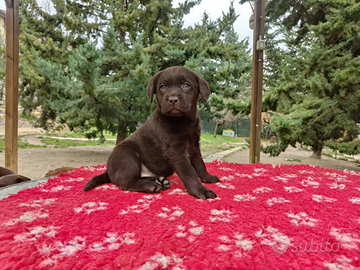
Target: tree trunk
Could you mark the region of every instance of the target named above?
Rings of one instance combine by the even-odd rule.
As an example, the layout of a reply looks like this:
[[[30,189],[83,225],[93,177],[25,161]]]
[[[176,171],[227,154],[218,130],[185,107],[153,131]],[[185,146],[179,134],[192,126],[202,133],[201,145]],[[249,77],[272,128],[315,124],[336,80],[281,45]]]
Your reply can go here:
[[[216,124],[213,136],[213,138],[217,138],[216,137],[218,131],[218,127],[225,123],[225,121],[223,120],[218,120],[220,121],[216,121]]]
[[[123,123],[121,121],[118,127],[118,129],[116,141],[116,145],[120,143],[124,140],[125,140],[127,133],[127,127],[126,123]]]
[[[216,138],[218,130],[219,124],[217,121],[216,124],[215,129],[213,134],[213,138]]]
[[[323,148],[322,144],[318,143],[316,143],[312,146],[313,152],[313,153],[311,157],[319,159],[321,159],[322,152],[322,148]]]

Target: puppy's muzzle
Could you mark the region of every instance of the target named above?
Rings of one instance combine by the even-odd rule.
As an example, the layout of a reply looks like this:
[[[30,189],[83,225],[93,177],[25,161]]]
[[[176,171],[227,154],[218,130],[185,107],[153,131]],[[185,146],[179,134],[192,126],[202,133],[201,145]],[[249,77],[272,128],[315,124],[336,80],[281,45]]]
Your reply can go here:
[[[186,103],[182,102],[184,101],[180,99],[182,98],[175,95],[170,95],[164,98],[166,98],[162,107],[162,112],[167,115],[177,117],[184,115],[188,113],[187,110],[188,107]]]
[[[168,100],[169,104],[174,106],[178,104],[179,102],[179,98],[174,96],[173,97],[169,97]]]

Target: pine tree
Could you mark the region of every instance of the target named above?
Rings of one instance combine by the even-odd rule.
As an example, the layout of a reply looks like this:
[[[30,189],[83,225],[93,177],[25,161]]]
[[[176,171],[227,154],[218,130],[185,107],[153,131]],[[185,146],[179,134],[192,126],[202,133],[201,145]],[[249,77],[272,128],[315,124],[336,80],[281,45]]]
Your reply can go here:
[[[242,75],[250,70],[249,57],[246,51],[247,41],[238,42],[232,26],[237,16],[232,8],[218,20],[211,22],[206,14],[201,23],[193,27],[183,28],[183,18],[198,1],[186,1],[177,8],[172,7],[171,1],[143,0],[101,1],[101,12],[90,3],[82,6],[80,2],[53,0],[56,11],[53,17],[62,19],[54,29],[63,40],[54,43],[54,49],[47,54],[42,49],[49,40],[33,29],[38,29],[42,22],[29,19],[31,36],[41,37],[38,47],[29,46],[24,51],[28,56],[28,74],[34,74],[27,82],[22,104],[30,108],[41,105],[43,112],[40,124],[49,128],[51,123],[66,124],[73,130],[79,129],[90,137],[100,136],[103,140],[103,132],[107,131],[116,134],[119,142],[136,129],[138,122],[145,122],[150,113],[151,108],[146,91],[147,83],[153,74],[170,66],[179,65],[192,69],[208,81],[214,93],[229,98],[237,95],[243,90]],[[101,18],[95,23],[90,23],[95,15]],[[60,54],[56,60],[49,55],[57,52]],[[49,15],[34,9],[44,17]],[[98,43],[94,42],[94,37],[100,37]],[[210,104],[216,107],[216,102]]]
[[[101,23],[89,23],[90,17],[95,14],[90,12],[97,2],[93,1],[84,1],[56,0],[45,2],[46,7],[39,6],[39,2],[34,0],[22,0],[20,7],[20,66],[19,70],[20,84],[20,101],[26,112],[29,112],[41,106],[41,116],[36,124],[45,129],[53,128],[57,123],[58,114],[51,104],[59,99],[63,98],[64,94],[58,89],[52,88],[51,76],[46,78],[43,74],[43,69],[39,66],[38,61],[40,59],[47,61],[55,65],[61,65],[64,69],[64,74],[68,75],[66,71],[69,64],[69,57],[75,49],[81,45],[86,43],[89,38],[93,37],[97,37],[101,34],[100,29]],[[51,7],[48,11],[47,7]]]
[[[217,124],[216,128],[223,123],[226,115],[231,111],[235,115],[239,114],[236,110],[235,105],[239,99],[246,100],[250,95],[251,75],[251,59],[248,39],[240,40],[237,34],[234,30],[233,25],[238,16],[235,11],[231,2],[229,9],[230,11],[215,21],[210,20],[207,14],[205,13],[201,22],[192,29],[191,37],[186,45],[186,53],[190,51],[192,55],[190,59],[186,61],[185,66],[198,72],[208,83],[213,94],[211,96],[207,104],[202,104],[200,112],[203,118],[214,120]],[[216,134],[216,129],[214,135]]]
[[[346,145],[349,145],[348,152],[354,153],[359,142],[353,142],[359,132],[356,123],[360,121],[360,88],[359,81],[360,71],[359,67],[360,43],[360,38],[358,34],[360,29],[360,6],[359,1],[349,1],[333,0],[324,2],[312,0],[304,1],[273,1],[267,3],[267,14],[271,20],[281,20],[279,25],[284,36],[282,45],[286,49],[269,50],[268,61],[274,61],[277,66],[271,66],[271,78],[269,75],[267,83],[269,90],[264,96],[265,108],[277,111],[272,120],[272,129],[280,138],[280,143],[263,149],[263,151],[275,156],[286,149],[289,144],[294,145],[298,142],[312,147],[314,157],[320,158],[324,144],[334,149],[340,148],[346,153]]]

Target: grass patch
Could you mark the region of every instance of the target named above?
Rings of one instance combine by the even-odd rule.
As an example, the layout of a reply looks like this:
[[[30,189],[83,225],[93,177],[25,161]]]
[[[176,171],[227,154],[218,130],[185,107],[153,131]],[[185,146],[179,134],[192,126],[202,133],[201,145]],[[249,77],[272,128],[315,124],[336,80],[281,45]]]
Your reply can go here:
[[[5,139],[0,139],[0,152],[4,151],[5,149]]]
[[[213,135],[209,133],[202,133],[201,136],[201,142],[208,142],[217,143],[221,142],[238,143],[244,143],[244,139],[243,138],[235,137],[231,137],[219,135],[218,134],[216,138],[213,138]]]
[[[201,134],[200,143],[200,148],[201,152],[216,152],[228,150],[240,146],[238,145],[245,142],[243,138],[235,137],[231,137],[219,135],[218,134],[216,138],[213,138],[213,135],[208,133],[203,133]]]
[[[301,162],[301,160],[300,159],[292,158],[286,158],[285,161],[292,161]]]
[[[88,146],[107,145],[115,145],[115,141],[108,141],[102,142],[99,140],[75,141],[77,140],[65,140],[53,138],[39,136],[38,138],[39,138],[41,142],[47,145],[52,145],[56,148],[64,148],[72,146]]]
[[[242,143],[246,143],[243,138],[235,137],[230,137],[219,135],[215,138],[211,135],[213,134],[203,133],[201,134],[200,147],[202,152],[214,152],[223,151],[237,147]],[[43,136],[44,137],[39,137],[42,143],[48,145],[52,145],[58,148],[65,148],[71,146],[81,146],[110,145],[115,145],[115,142],[108,140],[103,143],[98,140],[79,141],[73,140],[65,140],[47,137]],[[84,134],[78,133],[63,133],[57,134],[56,133],[48,136],[71,138],[84,138]],[[116,139],[116,135],[105,134],[105,139]]]
[[[332,158],[333,158],[333,154],[331,153],[330,153],[325,152],[321,154]]]
[[[58,137],[71,138],[86,138],[84,134],[82,133],[72,132],[70,133],[50,133],[46,135],[51,136]],[[118,136],[114,135],[108,133],[105,133],[104,136],[105,138],[110,139],[116,139],[116,137]]]
[[[29,142],[18,141],[18,148],[21,149],[39,148],[45,148],[48,146],[44,145],[36,145],[28,143]]]
[[[78,133],[46,133],[48,137],[49,136],[59,137],[70,138],[83,138],[85,137],[84,134]]]
[[[27,142],[22,141],[22,137],[21,135],[18,139],[18,149],[23,149],[40,148],[44,148],[47,146],[45,145],[37,145],[31,144]],[[0,152],[3,152],[5,149],[5,139],[0,139]]]
[[[36,116],[32,115],[34,114],[26,115],[22,113],[21,116],[22,118],[26,119],[30,122],[36,120],[37,119]]]
[[[51,138],[46,136],[37,136],[44,145],[34,145],[22,140],[24,139],[20,135],[18,143],[18,149],[39,148],[43,148],[47,146],[53,146],[56,148],[64,148],[72,146],[87,146],[110,145],[115,145],[115,141],[111,140],[106,140],[104,143],[99,140],[88,140],[84,141],[80,140],[71,140]],[[234,137],[230,137],[219,135],[215,138],[213,138],[212,134],[202,133],[200,141],[200,147],[202,152],[210,152],[214,153],[216,152],[228,150],[237,147],[241,146],[241,144],[245,142],[244,138]],[[54,133],[47,135],[49,136],[71,138],[79,138],[83,139],[85,138],[84,134],[78,133]],[[5,140],[0,138],[0,152],[5,150]],[[105,139],[115,139],[117,135],[105,134]],[[247,146],[243,146],[244,149],[248,148]]]

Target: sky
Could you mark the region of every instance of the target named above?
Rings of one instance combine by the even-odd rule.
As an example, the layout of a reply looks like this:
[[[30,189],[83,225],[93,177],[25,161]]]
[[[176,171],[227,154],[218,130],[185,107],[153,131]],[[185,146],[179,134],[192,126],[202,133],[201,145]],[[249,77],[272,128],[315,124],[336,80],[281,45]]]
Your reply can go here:
[[[212,20],[222,17],[222,12],[226,13],[228,12],[231,0],[202,0],[201,4],[196,6],[191,9],[191,13],[185,16],[184,19],[185,26],[189,26],[201,21],[204,12],[206,12]],[[240,41],[247,37],[249,38],[250,46],[252,46],[253,38],[253,30],[249,28],[249,19],[252,13],[251,5],[248,3],[241,5],[235,0],[234,2],[235,14],[240,15],[234,24],[234,30],[238,33]],[[178,2],[184,2],[184,0],[173,0],[174,6],[178,6]]]
[[[189,26],[201,21],[204,12],[208,13],[212,21],[222,16],[222,12],[227,12],[229,8],[231,0],[202,0],[201,4],[198,5],[191,9],[191,13],[185,16],[184,20],[185,26]],[[234,2],[234,6],[236,14],[240,15],[236,21],[234,25],[235,31],[238,33],[240,41],[248,36],[250,43],[250,47],[252,47],[253,31],[249,27],[249,19],[252,13],[251,5],[248,3],[241,5],[235,0]],[[0,0],[0,9],[5,10],[5,0]],[[179,2],[184,2],[184,0],[173,0],[173,5],[177,6]]]

